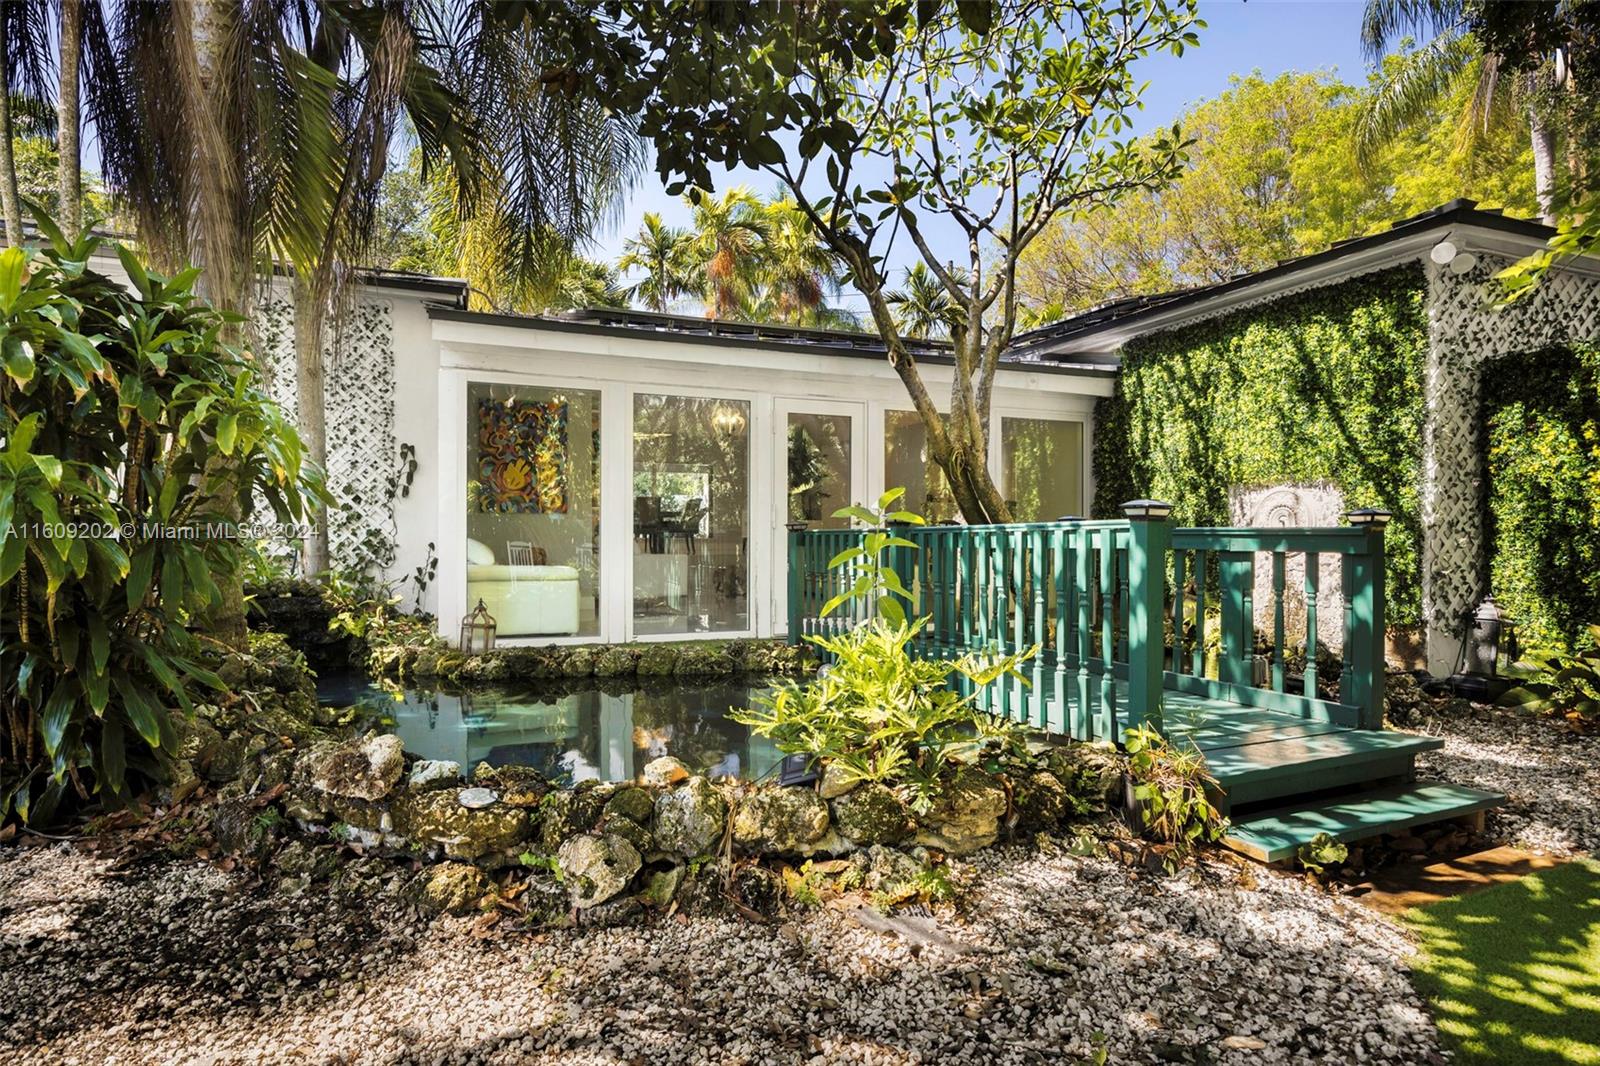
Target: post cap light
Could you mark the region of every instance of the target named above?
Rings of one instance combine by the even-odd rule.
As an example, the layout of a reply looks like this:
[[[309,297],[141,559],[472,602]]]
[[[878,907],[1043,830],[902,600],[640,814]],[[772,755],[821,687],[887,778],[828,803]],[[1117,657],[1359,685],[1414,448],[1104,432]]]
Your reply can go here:
[[[1057,517],[1056,522],[1076,522],[1083,521],[1082,516],[1076,515],[1063,515]]]
[[[805,532],[808,528],[808,523],[804,521],[792,521],[785,524],[785,528],[790,532]]]
[[[1168,502],[1148,499],[1140,499],[1123,503],[1120,507],[1126,516],[1132,519],[1164,519],[1171,515],[1173,505]]]
[[[1361,508],[1347,513],[1346,519],[1353,526],[1383,529],[1393,517],[1391,512],[1373,508]]]

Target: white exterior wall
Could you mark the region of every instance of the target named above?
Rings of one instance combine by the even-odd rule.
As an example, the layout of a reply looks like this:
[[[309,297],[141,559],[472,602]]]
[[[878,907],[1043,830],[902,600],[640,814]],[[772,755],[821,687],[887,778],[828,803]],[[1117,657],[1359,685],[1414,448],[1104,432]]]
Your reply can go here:
[[[884,411],[912,407],[901,382],[882,358],[711,344],[668,333],[607,334],[440,318],[431,323],[439,368],[433,377],[402,371],[398,406],[410,414],[400,418],[399,439],[416,441],[425,435],[424,417],[432,417],[434,469],[419,472],[412,499],[404,502],[400,523],[407,560],[431,539],[438,545],[439,569],[426,604],[438,616],[441,636],[454,637],[466,610],[467,385],[473,380],[598,390],[601,394],[601,468],[600,633],[596,637],[534,638],[504,643],[618,642],[632,639],[633,500],[632,414],[634,393],[698,394],[750,402],[750,629],[739,633],[695,634],[704,637],[770,636],[783,628],[774,594],[786,587],[782,539],[787,478],[783,413],[789,405],[857,415],[854,448],[858,497],[875,498],[884,489]],[[990,456],[998,478],[1000,422],[1008,414],[1083,422],[1082,486],[1091,499],[1092,415],[1095,401],[1113,390],[1109,376],[1000,370],[994,391]],[[921,369],[935,398],[948,394],[952,369],[924,363]],[[426,360],[408,355],[396,365],[419,368]],[[409,347],[408,331],[397,325],[396,337]]]

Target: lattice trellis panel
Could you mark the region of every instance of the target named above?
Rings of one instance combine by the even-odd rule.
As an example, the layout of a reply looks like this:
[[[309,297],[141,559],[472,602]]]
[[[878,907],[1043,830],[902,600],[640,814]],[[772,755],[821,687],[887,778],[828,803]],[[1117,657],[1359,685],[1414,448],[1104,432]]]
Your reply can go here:
[[[1487,549],[1480,502],[1487,471],[1480,446],[1482,366],[1492,358],[1600,336],[1600,280],[1564,271],[1551,273],[1534,295],[1506,309],[1491,307],[1500,287],[1491,276],[1507,264],[1479,254],[1479,265],[1463,275],[1453,275],[1447,268],[1428,263],[1428,299],[1429,343],[1424,386],[1426,413],[1423,453],[1422,516],[1424,528],[1422,607],[1429,634],[1430,656],[1438,670],[1442,655],[1451,653],[1465,612],[1487,593]]]
[[[395,402],[396,381],[392,305],[382,301],[360,301],[349,313],[336,340],[331,337],[324,354],[328,481],[336,502],[329,516],[329,558],[336,567],[364,569],[385,566],[392,558],[395,527],[391,480],[396,469]],[[271,393],[292,420],[297,412],[292,301],[276,298],[259,304],[254,315],[259,353],[271,372]]]

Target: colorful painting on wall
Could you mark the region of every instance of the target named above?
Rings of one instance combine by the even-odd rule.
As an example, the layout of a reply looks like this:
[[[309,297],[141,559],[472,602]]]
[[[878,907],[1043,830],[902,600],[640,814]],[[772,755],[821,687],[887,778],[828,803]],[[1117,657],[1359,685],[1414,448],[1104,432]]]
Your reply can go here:
[[[567,487],[567,436],[568,404],[564,401],[497,400],[486,398],[478,402],[478,430],[477,483],[473,497],[474,509],[482,513],[564,513],[568,510]]]

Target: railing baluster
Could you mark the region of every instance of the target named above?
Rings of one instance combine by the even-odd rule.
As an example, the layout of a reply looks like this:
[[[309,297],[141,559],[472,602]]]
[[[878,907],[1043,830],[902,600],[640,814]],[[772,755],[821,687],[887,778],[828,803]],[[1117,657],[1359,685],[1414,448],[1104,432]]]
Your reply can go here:
[[[1065,543],[1068,533],[1059,527],[1050,531],[1051,553],[1051,587],[1055,597],[1055,631],[1053,645],[1053,690],[1049,704],[1047,727],[1051,733],[1061,734],[1067,732],[1067,699],[1065,662],[1068,634],[1067,618],[1069,577],[1067,573]]]
[[[1077,607],[1077,702],[1073,714],[1073,733],[1078,740],[1095,740],[1095,716],[1092,705],[1089,666],[1092,650],[1092,620],[1094,579],[1092,568],[1092,537],[1088,530],[1079,528],[1074,535],[1077,566],[1077,577],[1075,594]]]
[[[1171,642],[1170,667],[1174,674],[1184,674],[1183,652],[1183,631],[1186,573],[1186,555],[1184,551],[1175,549],[1172,553],[1173,563],[1173,581],[1172,614],[1173,633]]]
[[[1044,657],[1048,643],[1044,573],[1045,554],[1043,550],[1044,537],[1037,531],[1031,530],[1022,535],[1031,546],[1029,553],[1031,591],[1033,598],[1033,634],[1028,646],[1037,646],[1038,650],[1033,659],[1031,690],[1026,697],[1029,708],[1028,721],[1041,727],[1048,727],[1044,681]]]
[[[1119,742],[1116,701],[1117,697],[1114,654],[1115,646],[1115,606],[1113,595],[1116,577],[1116,529],[1108,528],[1102,532],[1100,564],[1101,642],[1101,681],[1100,736]]]
[[[1303,676],[1303,695],[1309,698],[1317,698],[1317,661],[1318,639],[1317,601],[1320,576],[1320,557],[1318,552],[1308,551],[1304,555],[1305,565],[1304,585],[1306,602],[1306,664]]]
[[[1286,561],[1284,551],[1273,552],[1273,561],[1274,643],[1272,673],[1272,690],[1282,693],[1285,689],[1285,615]]]
[[[1126,536],[1114,535],[1114,539],[1124,541],[1124,546],[1116,551],[1116,573],[1117,581],[1116,610],[1114,618],[1114,630],[1117,636],[1115,661],[1125,664],[1129,662],[1129,630],[1130,618],[1129,595],[1129,555]]]
[[[1194,579],[1196,587],[1195,606],[1196,621],[1194,643],[1192,654],[1192,674],[1196,677],[1206,677],[1205,660],[1207,636],[1207,591],[1206,587],[1207,575],[1207,551],[1197,549],[1194,554]]]

